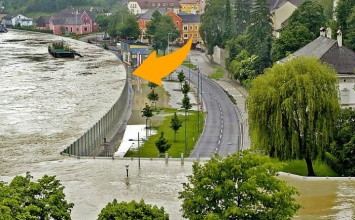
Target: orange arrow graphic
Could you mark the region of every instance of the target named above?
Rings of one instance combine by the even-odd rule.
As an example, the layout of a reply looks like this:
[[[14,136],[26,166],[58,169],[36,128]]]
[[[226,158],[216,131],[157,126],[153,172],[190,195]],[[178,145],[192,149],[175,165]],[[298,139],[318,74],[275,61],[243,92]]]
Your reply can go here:
[[[156,58],[156,50],[136,69],[133,74],[156,84],[162,86],[162,78],[168,75],[178,67],[184,61],[188,54],[190,50],[192,42],[191,38],[182,48],[168,55],[162,57]]]

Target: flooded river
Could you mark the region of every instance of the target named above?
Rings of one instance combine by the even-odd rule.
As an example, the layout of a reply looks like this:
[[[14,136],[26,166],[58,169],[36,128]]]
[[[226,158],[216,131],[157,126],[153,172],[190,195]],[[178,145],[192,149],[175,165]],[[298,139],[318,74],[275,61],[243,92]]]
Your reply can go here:
[[[47,53],[47,46],[52,40],[61,38],[50,35],[9,30],[9,33],[0,34],[0,181],[9,181],[16,175],[23,174],[29,170],[36,180],[45,174],[56,175],[65,187],[66,198],[75,204],[72,214],[73,220],[95,220],[104,206],[115,198],[119,201],[127,201],[144,199],[147,203],[164,206],[172,220],[181,219],[180,207],[181,203],[178,198],[178,191],[182,190],[181,183],[187,180],[186,176],[191,174],[192,161],[186,161],[182,166],[179,160],[169,161],[168,165],[162,160],[143,159],[139,170],[137,159],[77,159],[60,156],[59,152],[89,128],[107,111],[120,95],[121,89],[126,77],[124,68],[115,56],[109,52],[83,42],[66,39],[76,51],[85,57],[71,60],[54,59]],[[297,199],[303,207],[294,219],[354,219],[355,180],[328,180],[324,178],[316,180],[297,178],[286,175],[280,177],[299,189],[302,194]],[[148,88],[144,87],[142,89],[136,88],[135,101],[137,105],[147,103],[146,94]],[[140,116],[139,107],[134,112],[129,124],[141,124],[145,120]],[[167,106],[168,96],[162,96],[160,106]],[[129,178],[126,178],[125,164],[129,164]]]

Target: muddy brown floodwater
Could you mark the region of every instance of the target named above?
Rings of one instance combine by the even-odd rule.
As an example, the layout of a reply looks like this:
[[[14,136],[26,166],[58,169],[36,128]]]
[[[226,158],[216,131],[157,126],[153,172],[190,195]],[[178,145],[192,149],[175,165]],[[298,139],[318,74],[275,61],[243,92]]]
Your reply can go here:
[[[182,188],[182,184],[192,172],[192,161],[186,161],[182,166],[179,160],[172,160],[167,164],[162,160],[141,159],[141,170],[136,159],[77,159],[60,156],[59,152],[89,128],[107,111],[120,95],[126,76],[123,66],[113,54],[95,46],[82,42],[66,39],[74,49],[85,57],[71,60],[54,59],[47,53],[47,45],[53,40],[62,38],[51,35],[11,30],[0,35],[0,181],[9,181],[16,175],[23,175],[29,170],[36,180],[45,174],[56,175],[64,186],[68,201],[76,203],[71,215],[74,220],[94,220],[106,204],[115,198],[119,201],[127,201],[144,199],[147,203],[165,207],[172,220],[182,219],[180,209],[181,202],[178,198],[178,193]],[[347,219],[354,219],[355,181],[346,179],[331,180],[324,178],[319,179],[299,178],[286,175],[279,177],[299,189],[301,194],[297,199],[303,207],[294,219]],[[140,116],[141,107],[149,100],[145,96],[149,91],[148,86],[136,87],[135,106],[129,124],[145,124],[145,119]],[[161,96],[158,106],[169,107],[168,102],[169,96],[160,91]],[[126,177],[125,165],[129,165],[129,178]]]

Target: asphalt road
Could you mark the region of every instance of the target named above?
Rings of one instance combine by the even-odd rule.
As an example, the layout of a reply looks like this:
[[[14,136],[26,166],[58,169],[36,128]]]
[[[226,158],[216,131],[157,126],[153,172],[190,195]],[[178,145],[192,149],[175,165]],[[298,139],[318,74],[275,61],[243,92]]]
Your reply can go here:
[[[205,122],[204,130],[193,151],[189,156],[193,158],[199,157],[204,158],[210,157],[215,153],[224,156],[230,153],[237,152],[240,138],[240,131],[238,118],[235,110],[235,106],[221,87],[213,81],[202,74],[199,75],[202,76],[202,89],[203,111],[207,111]],[[198,85],[197,79],[198,75],[197,71],[190,70],[190,75],[191,83]],[[177,71],[183,69],[187,79],[189,79],[189,68],[182,66],[180,66]]]

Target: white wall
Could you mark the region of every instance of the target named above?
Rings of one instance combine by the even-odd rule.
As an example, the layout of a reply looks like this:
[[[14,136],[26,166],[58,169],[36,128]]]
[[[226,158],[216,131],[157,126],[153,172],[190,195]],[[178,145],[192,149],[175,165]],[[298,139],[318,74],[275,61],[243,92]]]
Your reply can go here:
[[[339,80],[339,93],[341,101],[340,102],[343,108],[344,107],[355,107],[355,92],[354,88],[355,84],[355,75],[340,75],[338,76]]]

